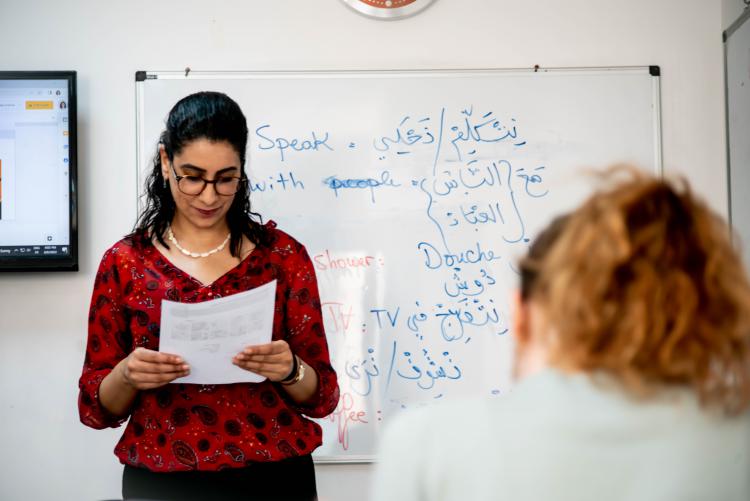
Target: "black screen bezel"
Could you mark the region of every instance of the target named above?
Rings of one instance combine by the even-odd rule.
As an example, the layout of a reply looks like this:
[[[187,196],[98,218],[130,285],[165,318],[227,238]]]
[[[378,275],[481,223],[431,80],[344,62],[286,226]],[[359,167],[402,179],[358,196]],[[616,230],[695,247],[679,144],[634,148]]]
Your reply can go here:
[[[78,271],[79,267],[78,255],[77,166],[77,73],[73,71],[0,71],[0,80],[66,80],[68,87],[68,140],[69,204],[69,238],[70,256],[30,256],[20,257],[16,256],[0,257],[0,272],[9,271]]]

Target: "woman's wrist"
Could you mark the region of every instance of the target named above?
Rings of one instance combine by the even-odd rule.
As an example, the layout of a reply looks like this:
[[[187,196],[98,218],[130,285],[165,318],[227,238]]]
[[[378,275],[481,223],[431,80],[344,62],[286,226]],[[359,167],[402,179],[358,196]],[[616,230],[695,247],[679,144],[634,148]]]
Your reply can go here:
[[[296,355],[292,353],[292,366],[290,371],[288,375],[279,381],[279,382],[283,383],[292,380],[296,375],[298,368],[298,359]]]
[[[306,364],[301,357],[297,357],[298,363],[300,368],[298,372],[299,378],[288,384],[280,383],[280,388],[289,395],[296,404],[301,405],[309,405],[316,395],[318,391],[319,378],[314,368]]]
[[[295,384],[299,382],[304,378],[305,370],[304,365],[297,355],[293,355],[293,364],[292,369],[290,373],[287,377],[280,381],[281,385],[289,386]]]
[[[113,370],[116,374],[121,385],[127,389],[135,392],[137,389],[127,375],[126,366],[128,358],[126,357],[117,364]]]
[[[138,392],[138,391],[126,377],[125,368],[126,358],[117,364],[113,369],[100,383],[98,393],[98,398],[101,405],[111,414],[117,416],[123,416],[127,414]]]

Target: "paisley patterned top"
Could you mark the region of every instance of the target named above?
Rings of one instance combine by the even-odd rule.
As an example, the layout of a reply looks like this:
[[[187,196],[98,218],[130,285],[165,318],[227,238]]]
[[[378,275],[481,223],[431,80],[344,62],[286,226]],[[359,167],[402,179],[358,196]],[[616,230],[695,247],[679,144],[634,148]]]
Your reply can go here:
[[[138,233],[125,238],[105,252],[96,276],[90,309],[88,340],[82,375],[79,381],[79,414],[83,424],[97,429],[120,426],[128,418],[111,415],[99,403],[98,388],[103,378],[136,347],[158,350],[162,300],[196,303],[252,289],[276,279],[277,286],[272,339],[285,339],[293,351],[318,373],[319,389],[311,401],[303,405],[295,404],[278,384],[270,382],[217,385],[169,384],[159,388],[140,392],[131,410],[130,419],[114,452],[122,463],[155,471],[216,470],[266,461],[275,461],[311,452],[322,443],[321,426],[302,416],[323,417],[333,412],[339,398],[337,378],[330,362],[323,324],[316,278],[311,261],[304,246],[280,230],[271,220],[264,226],[271,236],[271,245],[258,247],[238,265],[209,285],[204,285],[170,263],[152,244],[147,235]]]

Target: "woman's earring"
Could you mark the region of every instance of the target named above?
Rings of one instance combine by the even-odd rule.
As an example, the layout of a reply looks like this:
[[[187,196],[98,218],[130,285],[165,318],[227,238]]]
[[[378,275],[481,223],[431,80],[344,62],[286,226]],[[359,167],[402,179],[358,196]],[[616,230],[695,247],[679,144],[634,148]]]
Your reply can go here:
[[[163,178],[163,189],[166,189],[167,187],[167,182],[165,178]]]

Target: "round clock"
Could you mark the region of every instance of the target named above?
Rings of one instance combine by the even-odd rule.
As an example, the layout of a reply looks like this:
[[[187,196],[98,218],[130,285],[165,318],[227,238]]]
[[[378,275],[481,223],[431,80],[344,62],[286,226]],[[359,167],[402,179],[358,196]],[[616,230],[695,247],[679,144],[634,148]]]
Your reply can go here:
[[[435,0],[341,0],[346,4],[360,13],[370,17],[381,19],[398,19],[413,15],[421,11],[432,3]]]

